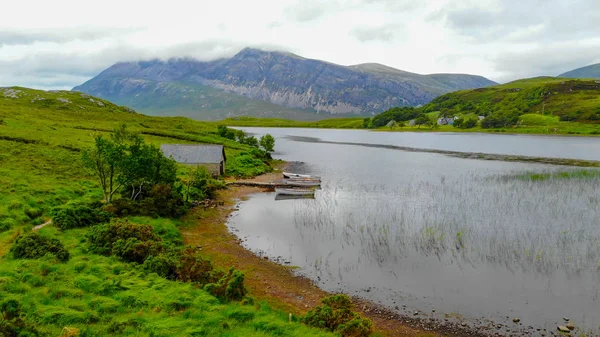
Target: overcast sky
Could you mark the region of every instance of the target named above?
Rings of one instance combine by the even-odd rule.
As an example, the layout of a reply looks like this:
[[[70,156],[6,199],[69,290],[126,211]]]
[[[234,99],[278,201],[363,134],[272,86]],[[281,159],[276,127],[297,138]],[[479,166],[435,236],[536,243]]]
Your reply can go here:
[[[46,89],[68,89],[85,81],[116,62],[155,58],[192,57],[204,60],[230,56],[247,46],[273,50],[285,50],[307,57],[347,65],[370,62],[382,63],[400,69],[424,74],[442,72],[478,74],[500,82],[541,75],[556,75],[575,68],[600,62],[600,0],[314,0],[220,0],[170,1],[105,0],[101,1],[69,0],[20,0],[3,2],[0,12],[0,86],[16,85]]]

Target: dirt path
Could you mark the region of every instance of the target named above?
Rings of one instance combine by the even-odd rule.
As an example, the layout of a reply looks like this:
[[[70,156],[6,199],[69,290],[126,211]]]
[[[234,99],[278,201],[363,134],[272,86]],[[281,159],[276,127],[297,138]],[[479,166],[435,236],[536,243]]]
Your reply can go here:
[[[329,294],[316,286],[309,279],[294,275],[292,268],[281,265],[269,260],[265,257],[259,257],[241,246],[241,241],[229,232],[226,226],[226,222],[231,213],[235,211],[237,202],[246,198],[251,194],[269,190],[262,188],[242,186],[230,188],[219,195],[219,201],[223,206],[208,208],[196,207],[183,219],[185,224],[182,231],[186,244],[197,246],[217,265],[224,269],[233,266],[245,272],[245,283],[252,297],[266,301],[272,307],[297,315],[302,314],[319,303],[321,298]],[[395,313],[368,301],[355,299],[357,310],[374,322],[377,331],[384,336],[428,337],[439,336],[485,336],[476,329],[472,329],[460,322],[431,322],[426,319],[413,318],[410,314],[402,315]],[[280,173],[272,173],[255,178],[254,181],[261,182],[275,181],[280,179]]]
[[[52,223],[52,220],[49,220],[44,223],[39,225],[38,225],[32,228],[34,229],[31,230],[35,231],[39,230],[48,225]]]

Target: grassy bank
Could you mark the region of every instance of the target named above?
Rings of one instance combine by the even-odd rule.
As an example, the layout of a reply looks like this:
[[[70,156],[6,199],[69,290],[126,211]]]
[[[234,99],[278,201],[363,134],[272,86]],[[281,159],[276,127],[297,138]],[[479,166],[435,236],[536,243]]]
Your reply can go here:
[[[280,127],[303,128],[349,129],[361,129],[377,131],[406,132],[433,132],[500,133],[560,135],[589,136],[596,136],[600,135],[600,125],[587,123],[559,121],[559,117],[536,114],[526,114],[520,116],[521,122],[516,126],[500,128],[483,128],[479,125],[473,128],[467,129],[456,128],[450,125],[442,125],[432,128],[428,126],[395,126],[390,128],[386,126],[374,129],[364,128],[364,122],[363,118],[341,118],[324,120],[316,122],[307,122],[281,119],[277,119],[246,117],[241,117],[233,119],[226,119],[218,123],[230,126],[251,127]],[[429,114],[434,118],[439,114],[437,113]]]
[[[0,325],[0,334],[20,336],[211,336],[334,336],[329,332],[299,323],[296,315],[289,323],[288,311],[274,310],[251,293],[243,301],[222,300],[198,283],[185,283],[160,276],[143,264],[130,262],[120,255],[94,253],[89,234],[99,225],[83,228],[59,230],[53,223],[39,230],[39,236],[54,246],[64,247],[68,255],[44,255],[44,247],[35,245],[24,246],[29,257],[17,256],[14,248],[17,242],[31,232],[33,226],[45,223],[55,215],[54,208],[102,200],[102,194],[98,181],[82,164],[82,151],[93,146],[94,136],[104,135],[123,124],[130,130],[141,135],[147,144],[159,145],[165,143],[207,143],[224,144],[229,161],[235,165],[236,159],[251,155],[251,147],[219,136],[216,124],[198,122],[183,118],[156,118],[140,115],[128,109],[94,97],[72,92],[46,92],[22,88],[0,89],[0,217],[0,306],[4,319]],[[180,232],[185,220],[125,216],[133,226],[148,225],[161,244],[160,248],[168,252],[183,248],[183,238]],[[244,167],[241,160],[238,167],[233,167],[238,173],[247,169],[257,175],[271,168],[261,161],[252,161],[252,167]],[[122,248],[138,255],[145,246],[128,241]],[[179,175],[186,175],[187,169],[179,166]]]

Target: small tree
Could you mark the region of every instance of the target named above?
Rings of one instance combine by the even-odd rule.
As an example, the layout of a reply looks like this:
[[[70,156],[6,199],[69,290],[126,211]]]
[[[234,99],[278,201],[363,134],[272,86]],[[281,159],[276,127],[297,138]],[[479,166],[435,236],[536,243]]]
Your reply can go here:
[[[426,125],[430,122],[429,118],[425,115],[423,115],[425,114],[421,115],[415,119],[415,125],[416,125],[420,128],[421,125]]]
[[[109,203],[118,189],[123,185],[117,181],[116,177],[121,173],[121,163],[125,155],[125,150],[124,146],[103,138],[102,136],[95,137],[95,147],[89,150],[84,150],[82,158],[84,166],[94,171],[100,182],[102,188],[105,201]]]
[[[269,134],[266,134],[260,138],[259,143],[262,148],[267,152],[274,152],[275,141],[274,137]]]
[[[390,120],[387,124],[386,126],[390,128],[391,129],[392,129],[397,126],[397,122],[394,120]]]

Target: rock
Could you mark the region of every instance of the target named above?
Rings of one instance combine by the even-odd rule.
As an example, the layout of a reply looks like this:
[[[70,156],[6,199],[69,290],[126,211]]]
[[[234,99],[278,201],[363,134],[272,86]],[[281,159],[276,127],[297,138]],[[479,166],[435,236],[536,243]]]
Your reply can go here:
[[[98,106],[103,107],[106,105],[102,102],[98,101],[97,104]]]
[[[57,98],[58,101],[64,103],[68,104],[71,103],[69,100],[61,97],[62,98]]]
[[[570,330],[574,330],[575,328],[574,324],[571,322],[570,322],[565,326]]]
[[[520,321],[520,319],[518,318],[513,318],[513,322],[515,323],[519,323]]]
[[[558,331],[563,332],[570,333],[571,330],[565,326],[559,325],[557,328]]]

